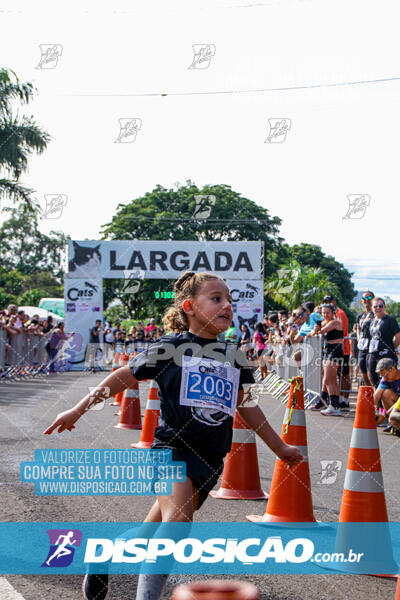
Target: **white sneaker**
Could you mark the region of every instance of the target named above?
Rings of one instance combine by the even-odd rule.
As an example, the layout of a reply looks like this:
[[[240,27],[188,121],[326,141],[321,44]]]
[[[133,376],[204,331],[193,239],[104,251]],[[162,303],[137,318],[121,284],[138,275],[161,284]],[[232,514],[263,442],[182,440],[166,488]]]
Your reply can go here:
[[[328,408],[325,409],[320,411],[320,415],[321,414],[325,416],[342,416],[342,413],[340,408],[338,409],[334,408],[331,404]]]

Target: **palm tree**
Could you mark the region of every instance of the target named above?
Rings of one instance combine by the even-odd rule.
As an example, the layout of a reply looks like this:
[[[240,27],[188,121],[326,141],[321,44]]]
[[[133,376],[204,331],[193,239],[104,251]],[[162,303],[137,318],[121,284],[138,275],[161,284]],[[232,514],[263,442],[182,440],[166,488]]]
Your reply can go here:
[[[328,276],[322,269],[305,266],[301,266],[296,260],[290,260],[279,269],[276,274],[267,280],[264,286],[265,294],[270,296],[276,302],[290,310],[302,304],[307,301],[311,301],[317,304],[321,302],[326,294],[330,293],[338,297],[339,291],[337,286],[330,281]]]
[[[48,134],[37,126],[32,117],[13,115],[12,104],[16,100],[23,104],[27,104],[33,98],[35,90],[31,83],[21,83],[14,72],[3,68],[0,72],[0,170],[5,172],[0,180],[0,198],[7,198],[14,203],[20,202],[30,211],[38,209],[37,203],[31,196],[34,190],[25,187],[18,182],[21,174],[27,170],[29,156],[34,152],[41,154],[46,148],[51,138]]]

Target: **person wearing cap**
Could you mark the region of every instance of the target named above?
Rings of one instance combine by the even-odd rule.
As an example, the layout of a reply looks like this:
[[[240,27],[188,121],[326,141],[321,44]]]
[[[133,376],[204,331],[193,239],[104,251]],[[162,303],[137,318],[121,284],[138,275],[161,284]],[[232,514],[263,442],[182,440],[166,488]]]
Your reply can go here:
[[[390,358],[383,358],[378,361],[376,371],[382,377],[374,394],[374,400],[376,409],[380,400],[381,401],[387,415],[392,415],[388,425],[384,430],[384,432],[390,432],[393,426],[397,428],[400,426],[400,422],[398,412],[400,408],[400,370],[398,369],[394,360]],[[393,415],[393,423],[392,420],[392,416],[393,410],[397,411]]]
[[[351,343],[350,339],[344,339],[343,344],[343,360],[338,369],[338,378],[342,377],[340,395],[339,400],[341,410],[349,410],[349,392],[351,388],[350,373],[350,365]],[[341,321],[343,328],[343,334],[344,338],[348,338],[349,334],[348,327],[348,318],[346,314],[337,304],[335,297],[331,294],[327,294],[324,298],[324,302],[332,304],[335,310],[337,318]]]

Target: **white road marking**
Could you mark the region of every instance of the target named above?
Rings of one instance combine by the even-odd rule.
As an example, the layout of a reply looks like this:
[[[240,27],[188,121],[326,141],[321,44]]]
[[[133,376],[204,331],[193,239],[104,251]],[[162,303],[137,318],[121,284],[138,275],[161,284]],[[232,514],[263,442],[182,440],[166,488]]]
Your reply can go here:
[[[23,596],[13,588],[6,578],[0,576],[0,596],[1,600],[24,600]]]

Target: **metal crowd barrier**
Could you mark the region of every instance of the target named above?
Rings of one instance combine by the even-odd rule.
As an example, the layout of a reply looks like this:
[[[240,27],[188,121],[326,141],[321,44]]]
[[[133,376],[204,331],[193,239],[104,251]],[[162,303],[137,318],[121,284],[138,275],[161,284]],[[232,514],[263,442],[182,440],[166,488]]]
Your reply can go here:
[[[305,399],[305,408],[309,408],[314,401],[318,398],[321,392],[322,384],[322,343],[323,339],[321,335],[317,335],[306,339],[300,344],[289,345],[277,344],[270,345],[274,350],[274,364],[271,371],[263,381],[266,391],[276,398],[283,402],[287,402],[287,392],[290,387],[289,380],[301,372],[303,375],[303,383]],[[354,378],[352,376],[352,368],[355,363],[352,353],[350,355],[349,389],[344,388],[344,376],[340,370],[339,381],[340,394],[347,393],[352,396],[357,394],[357,389],[353,389]],[[300,368],[294,359],[294,355],[301,349],[301,355]],[[260,376],[258,371],[256,371],[256,378],[260,381]],[[343,339],[352,341],[352,337],[347,337]]]
[[[0,332],[0,381],[7,381],[24,378],[39,376],[45,376],[48,372],[48,355],[44,347],[49,339],[45,336],[39,336],[25,333],[9,336],[6,330],[2,329]]]

